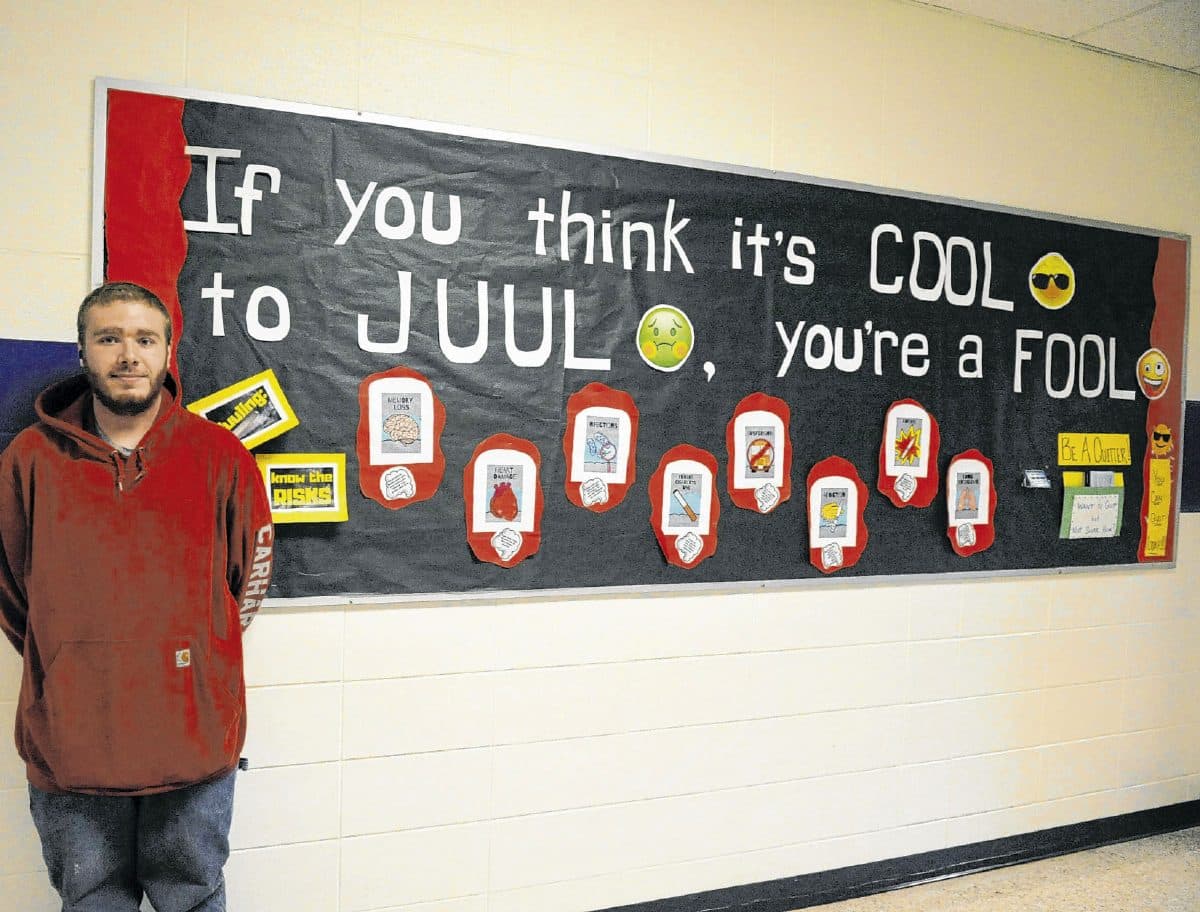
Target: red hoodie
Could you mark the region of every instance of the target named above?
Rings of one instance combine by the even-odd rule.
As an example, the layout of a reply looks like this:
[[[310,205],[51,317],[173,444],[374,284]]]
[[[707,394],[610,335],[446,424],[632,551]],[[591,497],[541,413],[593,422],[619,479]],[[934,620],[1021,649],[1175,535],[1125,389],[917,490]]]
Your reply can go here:
[[[273,534],[265,491],[254,460],[233,434],[179,407],[175,381],[168,377],[156,422],[128,458],[88,429],[92,394],[82,374],[48,388],[37,400],[38,423],[19,434],[0,456],[0,627],[24,658],[14,737],[30,782],[41,790],[134,795],[164,791],[211,779],[235,767],[246,735],[241,633],[265,596],[271,569]]]

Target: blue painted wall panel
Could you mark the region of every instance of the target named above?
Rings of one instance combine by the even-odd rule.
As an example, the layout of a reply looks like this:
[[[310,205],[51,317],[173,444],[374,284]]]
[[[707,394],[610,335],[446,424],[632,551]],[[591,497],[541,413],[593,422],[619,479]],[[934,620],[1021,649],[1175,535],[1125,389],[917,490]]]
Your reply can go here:
[[[74,342],[54,342],[6,339],[0,338],[0,450],[21,430],[34,422],[35,416],[33,404],[37,394],[52,382],[79,370],[77,347]]]

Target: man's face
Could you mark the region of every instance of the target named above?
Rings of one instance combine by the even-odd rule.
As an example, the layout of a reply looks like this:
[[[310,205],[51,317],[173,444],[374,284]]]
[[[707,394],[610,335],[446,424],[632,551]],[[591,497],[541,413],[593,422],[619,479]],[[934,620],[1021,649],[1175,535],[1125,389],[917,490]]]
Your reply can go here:
[[[157,309],[139,301],[116,301],[93,307],[87,312],[81,361],[96,400],[111,412],[126,416],[138,415],[157,405],[159,396],[167,371],[170,349],[167,339],[167,320]]]

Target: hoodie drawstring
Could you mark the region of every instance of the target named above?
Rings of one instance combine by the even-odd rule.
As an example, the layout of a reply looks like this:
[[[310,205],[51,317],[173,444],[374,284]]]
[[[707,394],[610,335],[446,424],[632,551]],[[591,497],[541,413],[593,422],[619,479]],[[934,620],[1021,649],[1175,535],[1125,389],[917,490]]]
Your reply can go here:
[[[114,466],[116,489],[120,493],[137,485],[146,476],[146,468],[142,447],[137,447],[131,455],[133,459],[135,472],[133,478],[126,485],[126,477],[128,473],[128,458],[123,456],[119,451],[114,450],[109,454]]]
[[[144,451],[143,447],[138,447],[134,452],[135,462],[136,474],[131,485],[131,487],[137,484],[145,477],[146,469],[143,455]]]

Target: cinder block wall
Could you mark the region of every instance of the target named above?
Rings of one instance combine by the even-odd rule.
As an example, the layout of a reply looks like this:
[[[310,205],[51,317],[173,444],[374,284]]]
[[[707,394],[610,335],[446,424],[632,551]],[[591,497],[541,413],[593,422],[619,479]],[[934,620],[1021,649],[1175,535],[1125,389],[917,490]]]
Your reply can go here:
[[[731,595],[671,595],[268,610],[248,635],[252,771],[241,777],[229,872],[232,909],[264,912],[574,912],[879,859],[1200,798],[1200,620],[1194,588],[1200,565],[1200,516],[1183,517],[1178,569]],[[691,2],[503,0],[442,2],[217,0],[2,3],[0,17],[0,276],[5,290],[0,337],[70,340],[74,308],[88,286],[93,77],[103,75],[361,109],[760,166],[1200,235],[1200,77],[1142,65],[893,0]],[[26,808],[23,772],[10,748],[0,749],[0,912],[55,910]],[[12,651],[0,651],[0,718],[12,718],[20,665]],[[1197,266],[1192,260],[1191,366],[1200,367]]]

